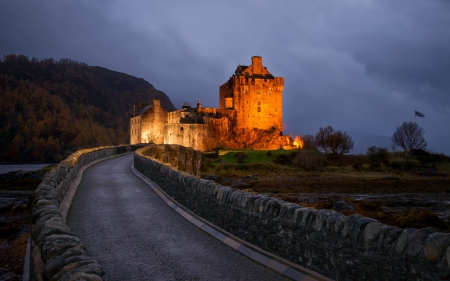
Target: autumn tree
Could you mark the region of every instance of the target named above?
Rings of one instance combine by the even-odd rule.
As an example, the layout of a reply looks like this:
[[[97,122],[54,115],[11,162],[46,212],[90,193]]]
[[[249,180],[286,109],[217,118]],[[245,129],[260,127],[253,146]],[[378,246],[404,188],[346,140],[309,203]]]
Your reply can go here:
[[[80,148],[86,148],[103,145],[113,145],[129,143],[129,123],[123,121],[129,119],[131,104],[154,98],[160,98],[163,106],[168,110],[175,109],[168,98],[164,93],[157,90],[145,80],[112,71],[99,67],[93,67],[68,59],[63,59],[59,62],[52,59],[39,60],[21,55],[7,55],[0,59],[0,161],[20,161],[31,162],[35,161],[58,162]]]

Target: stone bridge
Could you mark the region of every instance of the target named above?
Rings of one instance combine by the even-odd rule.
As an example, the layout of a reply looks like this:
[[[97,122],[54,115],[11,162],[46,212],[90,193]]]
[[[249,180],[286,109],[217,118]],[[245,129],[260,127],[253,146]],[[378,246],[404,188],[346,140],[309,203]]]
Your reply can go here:
[[[29,201],[33,224],[29,254],[25,266],[29,273],[24,275],[24,280],[285,280],[425,280],[448,280],[450,276],[450,234],[440,233],[431,228],[417,229],[405,229],[384,225],[372,219],[358,215],[346,216],[332,211],[307,208],[263,195],[254,195],[199,178],[201,155],[198,151],[175,145],[150,145],[133,152],[138,146],[105,147],[81,151],[72,155],[46,176]]]

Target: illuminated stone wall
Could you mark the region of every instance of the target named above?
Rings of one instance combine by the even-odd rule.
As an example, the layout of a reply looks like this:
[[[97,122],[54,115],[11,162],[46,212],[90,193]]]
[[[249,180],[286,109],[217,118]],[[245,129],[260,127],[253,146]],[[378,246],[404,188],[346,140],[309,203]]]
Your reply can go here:
[[[262,64],[262,58],[253,56],[251,65],[247,67],[239,65],[234,74],[227,82],[220,86],[220,109],[234,109],[237,113],[234,130],[255,128],[265,130],[275,127],[281,130],[282,126],[282,92],[284,88],[284,78],[272,76]]]
[[[282,128],[282,93],[285,80],[281,77],[275,77],[263,66],[261,57],[253,56],[251,66],[238,66],[234,74],[227,82],[220,86],[220,108],[203,108],[199,100],[196,108],[191,108],[188,102],[184,104],[182,109],[170,112],[165,111],[160,105],[158,100],[154,100],[154,105],[131,118],[130,129],[130,144],[144,143],[173,144],[189,146],[202,151],[211,150],[218,147],[266,149],[278,149],[287,145],[286,138],[280,136]],[[259,139],[265,139],[259,143],[255,143]]]
[[[135,116],[130,119],[130,144],[147,143],[164,143],[164,126],[167,122],[168,113],[161,105],[159,99],[153,100],[153,105],[149,106],[143,113]]]
[[[141,116],[139,115],[137,116],[135,116],[130,119],[130,144],[136,144],[141,143]]]
[[[194,124],[176,123],[171,124],[166,124],[164,127],[164,138],[163,143],[168,144],[175,144],[194,148],[194,149],[203,151],[207,150],[206,138],[208,135],[208,126],[205,124]]]

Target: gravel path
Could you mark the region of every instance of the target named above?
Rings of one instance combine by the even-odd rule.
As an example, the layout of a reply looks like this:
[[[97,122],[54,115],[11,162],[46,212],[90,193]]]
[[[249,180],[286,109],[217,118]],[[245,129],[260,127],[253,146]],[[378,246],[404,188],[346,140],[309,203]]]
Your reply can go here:
[[[286,280],[283,276],[245,257],[191,224],[163,202],[151,189],[130,171],[133,155],[129,154],[100,162],[87,169],[79,186],[68,216],[68,223],[72,230],[89,250],[89,254],[101,262],[106,272],[106,280]]]

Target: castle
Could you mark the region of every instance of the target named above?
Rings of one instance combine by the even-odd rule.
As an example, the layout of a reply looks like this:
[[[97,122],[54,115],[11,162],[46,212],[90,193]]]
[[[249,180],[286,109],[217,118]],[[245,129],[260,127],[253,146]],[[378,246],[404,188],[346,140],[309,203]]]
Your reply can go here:
[[[219,147],[265,149],[278,149],[290,143],[290,138],[282,136],[282,93],[284,86],[284,77],[274,77],[262,64],[262,57],[253,56],[251,66],[238,65],[234,73],[227,82],[220,86],[220,108],[203,108],[199,100],[195,109],[186,102],[179,110],[168,112],[162,107],[158,99],[153,100],[153,105],[135,104],[130,122],[130,144],[146,143],[167,144],[177,144],[192,147],[197,150],[206,151]]]

